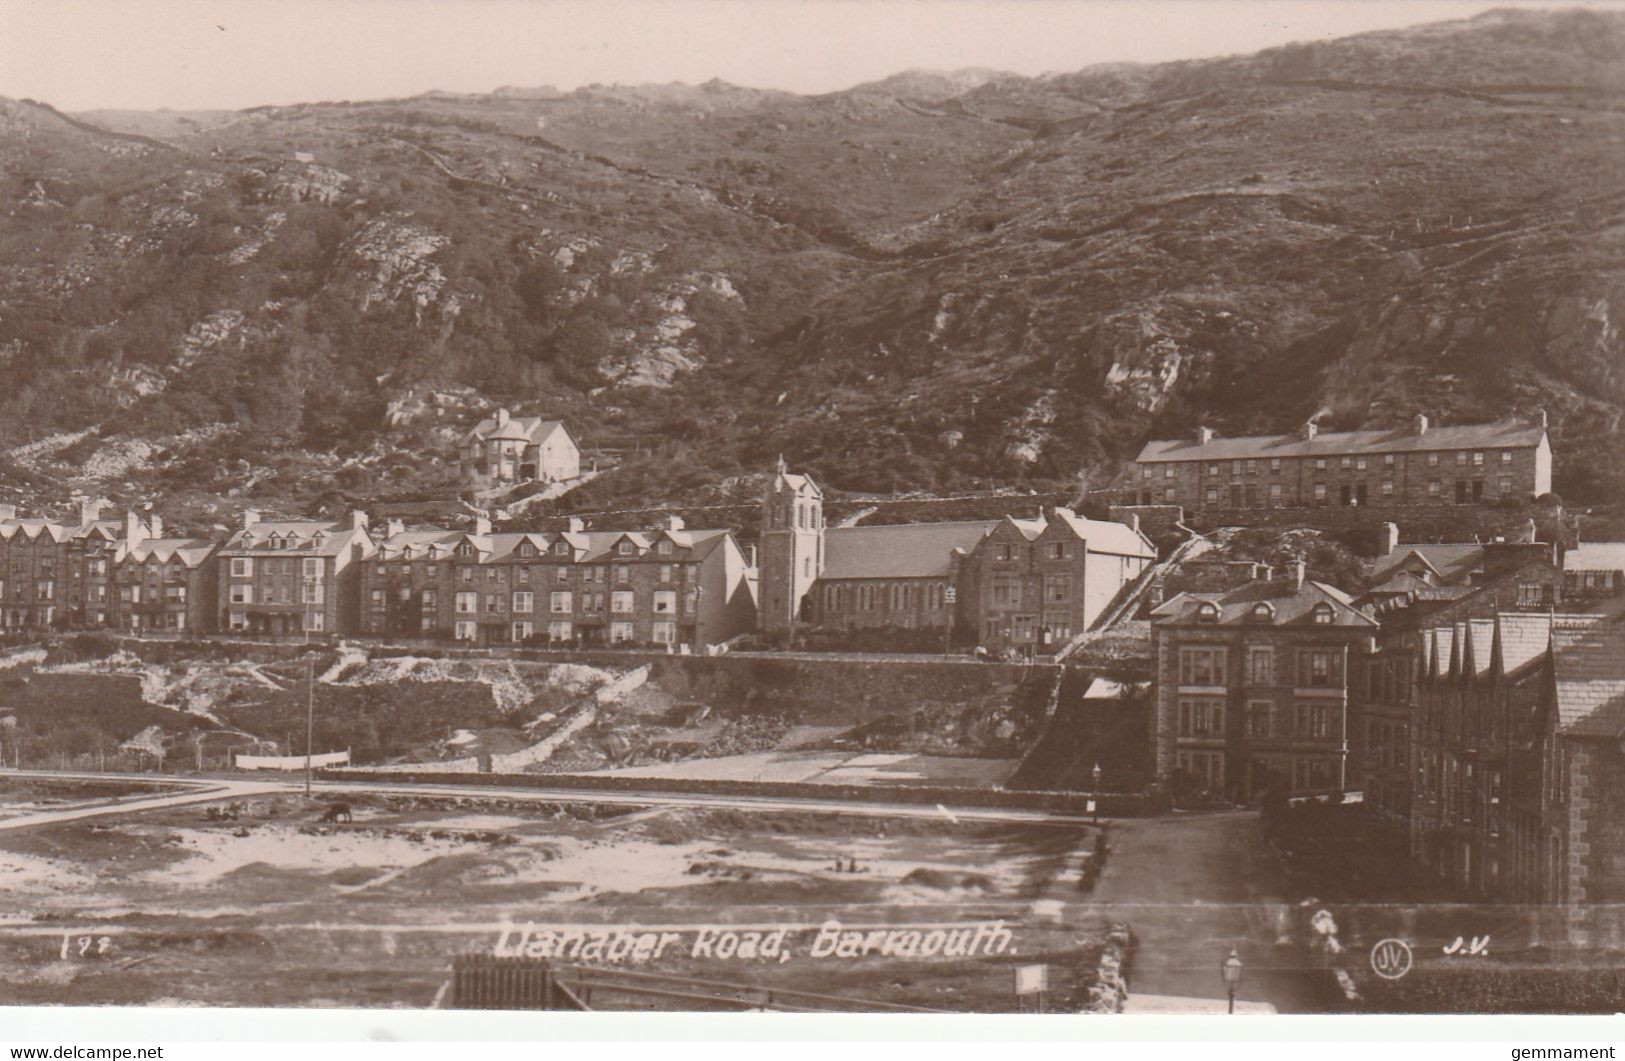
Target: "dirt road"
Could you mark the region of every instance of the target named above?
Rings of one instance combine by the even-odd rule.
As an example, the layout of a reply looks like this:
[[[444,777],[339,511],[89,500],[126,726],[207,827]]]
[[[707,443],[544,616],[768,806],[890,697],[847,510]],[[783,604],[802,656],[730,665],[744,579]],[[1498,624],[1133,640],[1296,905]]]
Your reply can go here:
[[[550,789],[525,786],[434,784],[326,780],[315,782],[314,791],[319,799],[353,793],[426,796],[547,803],[585,803],[642,806],[686,806],[746,810],[808,812],[874,817],[947,818],[957,820],[989,822],[1086,824],[1089,816],[1018,808],[966,808],[914,803],[855,802],[847,800],[691,794],[650,791],[604,791],[573,788]],[[188,778],[183,776],[0,770],[0,777],[11,775],[27,778],[153,782],[197,787],[185,793],[111,800],[94,807],[45,812],[0,820],[0,828],[13,828],[74,818],[300,790],[304,782],[300,778],[253,780],[233,778]]]
[[[110,780],[137,783],[161,784],[166,788],[182,788],[179,792],[169,791],[152,795],[113,797],[66,808],[33,812],[0,819],[0,831],[52,824],[85,818],[120,814],[227,799],[239,799],[284,790],[288,787],[285,783],[227,780],[199,780],[165,777],[156,780],[152,775],[121,775],[111,774],[0,770],[0,777],[9,776],[32,779],[37,778],[103,781]]]
[[[1130,924],[1136,942],[1128,976],[1130,993],[1217,999],[1226,998],[1219,965],[1234,947],[1245,966],[1237,1001],[1268,1002],[1282,1012],[1312,1012],[1325,1009],[1311,983],[1302,948],[1287,943],[1287,934],[1302,916],[1299,908],[1282,904],[1286,897],[1274,852],[1262,841],[1256,812],[1221,812],[1113,822],[1110,852],[1092,898],[1102,914]]]

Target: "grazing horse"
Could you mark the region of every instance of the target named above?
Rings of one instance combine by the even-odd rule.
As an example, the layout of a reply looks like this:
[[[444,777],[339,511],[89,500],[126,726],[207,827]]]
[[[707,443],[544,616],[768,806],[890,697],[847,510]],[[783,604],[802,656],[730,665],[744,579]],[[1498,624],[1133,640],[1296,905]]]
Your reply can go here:
[[[343,802],[330,804],[320,820],[322,822],[336,822],[341,821],[349,823],[353,821],[350,804]]]

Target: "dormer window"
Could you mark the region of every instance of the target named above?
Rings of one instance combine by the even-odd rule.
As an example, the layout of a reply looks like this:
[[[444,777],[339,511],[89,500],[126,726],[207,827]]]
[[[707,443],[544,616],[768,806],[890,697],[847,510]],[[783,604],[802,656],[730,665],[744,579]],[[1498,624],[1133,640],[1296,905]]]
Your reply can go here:
[[[439,558],[440,552],[439,546],[432,544],[428,546],[426,551],[427,559],[434,560]]]
[[[673,543],[669,540],[663,540],[658,543],[657,552],[661,555],[671,555],[673,551]]]
[[[570,546],[568,542],[564,540],[556,541],[551,549],[555,556],[567,556],[570,552]]]
[[[1311,612],[1312,620],[1315,624],[1328,625],[1332,624],[1334,617],[1334,608],[1328,603],[1322,602],[1315,605]]]
[[[459,544],[456,549],[456,554],[461,557],[469,557],[474,555],[474,549],[471,543],[465,541]]]
[[[1261,601],[1254,604],[1251,610],[1251,616],[1253,620],[1263,622],[1272,621],[1276,614],[1273,605],[1265,601]]]
[[[534,556],[535,552],[535,546],[527,540],[520,543],[517,550],[519,556],[528,558]]]
[[[628,541],[623,541],[617,544],[617,555],[624,556],[628,556],[632,555],[634,551],[634,547],[632,543]]]
[[[1199,622],[1217,622],[1219,615],[1219,610],[1216,604],[1210,601],[1204,601],[1197,606],[1196,617]]]

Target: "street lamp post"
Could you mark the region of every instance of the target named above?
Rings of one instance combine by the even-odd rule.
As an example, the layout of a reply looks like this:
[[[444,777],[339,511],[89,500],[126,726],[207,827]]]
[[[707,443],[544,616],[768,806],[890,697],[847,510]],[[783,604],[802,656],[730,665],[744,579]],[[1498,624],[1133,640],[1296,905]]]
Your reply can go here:
[[[1097,825],[1099,821],[1100,792],[1102,776],[1102,770],[1097,760],[1091,772],[1092,776],[1094,797],[1094,821]]]
[[[1230,1015],[1234,1013],[1235,994],[1242,975],[1243,964],[1235,949],[1232,949],[1227,957],[1221,964],[1221,973],[1227,989],[1228,1001],[1228,1011]]]

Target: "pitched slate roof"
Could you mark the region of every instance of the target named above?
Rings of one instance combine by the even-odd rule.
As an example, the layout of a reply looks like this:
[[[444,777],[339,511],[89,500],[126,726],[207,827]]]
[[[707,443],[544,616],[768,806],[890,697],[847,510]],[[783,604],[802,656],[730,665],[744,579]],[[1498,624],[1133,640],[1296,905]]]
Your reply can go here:
[[[1490,618],[1467,620],[1465,624],[1463,668],[1471,661],[1472,675],[1481,677],[1489,673],[1492,660],[1492,651],[1494,635],[1494,620]]]
[[[1496,633],[1502,673],[1511,675],[1544,656],[1550,644],[1553,621],[1551,613],[1507,612],[1496,616]]]
[[[123,558],[139,563],[144,563],[149,559],[156,559],[163,564],[177,558],[186,567],[195,568],[201,565],[214,553],[216,545],[213,541],[202,539],[162,538],[143,540],[124,551]]]
[[[1340,456],[1344,454],[1433,451],[1441,450],[1536,447],[1545,435],[1545,428],[1519,419],[1493,423],[1433,427],[1420,435],[1410,428],[1318,433],[1314,439],[1304,440],[1299,433],[1232,438],[1215,437],[1202,444],[1196,438],[1148,441],[1136,460],[1142,463],[1284,457]]]
[[[53,542],[62,542],[72,537],[75,529],[43,518],[15,518],[0,521],[0,539],[9,540],[19,535],[31,541],[38,541],[42,536]]]
[[[1565,552],[1563,560],[1563,570],[1568,571],[1625,571],[1625,542],[1591,542],[1581,543]]]
[[[1424,643],[1426,648],[1426,674],[1433,676],[1442,677],[1449,674],[1454,656],[1454,646],[1455,630],[1449,626],[1441,626],[1432,629],[1429,636],[1425,637]]]
[[[564,429],[568,436],[568,430],[562,421],[543,419],[539,417],[510,417],[505,424],[499,424],[496,417],[488,417],[478,422],[471,432],[471,436],[482,439],[506,439],[521,440],[539,444],[556,430]]]
[[[241,555],[336,556],[349,548],[357,535],[365,537],[365,532],[353,527],[349,521],[315,521],[287,520],[258,522],[247,528],[240,528],[222,545],[221,552]],[[275,548],[271,544],[273,537],[293,544]],[[315,540],[318,534],[323,536],[320,541]]]
[[[569,560],[584,563],[614,561],[614,546],[623,539],[632,540],[642,555],[663,537],[669,537],[677,549],[686,551],[686,555],[673,554],[673,559],[702,560],[723,542],[730,532],[725,529],[694,529],[643,531],[606,530],[545,532],[502,532],[481,534],[463,531],[449,531],[433,527],[405,530],[385,540],[377,559],[384,561],[400,560],[402,548],[412,547],[414,559],[425,559],[424,550],[433,545],[446,557],[465,539],[473,545],[482,563],[516,559],[521,544],[528,541],[535,547],[538,560],[547,558],[554,543],[562,539],[571,545]]]
[[[1570,735],[1616,739],[1625,733],[1625,628],[1615,624],[1590,624],[1585,626],[1553,629],[1552,654],[1559,728]]]
[[[1126,524],[1110,521],[1096,520],[1078,516],[1069,509],[1057,508],[1056,513],[1057,518],[1072,528],[1079,537],[1086,541],[1089,551],[1113,555],[1152,558],[1156,557],[1156,549],[1144,535]]]
[[[1352,598],[1341,590],[1321,582],[1305,581],[1300,588],[1286,579],[1250,582],[1229,591],[1214,593],[1179,593],[1151,611],[1154,622],[1187,623],[1196,621],[1198,611],[1204,602],[1211,602],[1220,609],[1215,625],[1258,625],[1261,621],[1252,615],[1256,603],[1267,602],[1275,610],[1270,625],[1311,624],[1316,604],[1327,603],[1333,607],[1333,626],[1375,628],[1380,624],[1353,606]]]
[[[950,554],[957,548],[969,553],[1000,521],[986,520],[917,524],[905,524],[830,528],[825,531],[825,561],[821,577],[825,579],[904,578],[945,577],[949,572]]]
[[[1373,569],[1370,579],[1379,583],[1403,571],[1413,569],[1418,565],[1411,561],[1413,557],[1434,574],[1438,583],[1464,582],[1483,562],[1484,546],[1478,543],[1449,543],[1445,544],[1417,544],[1400,546],[1390,555],[1379,560]]]

